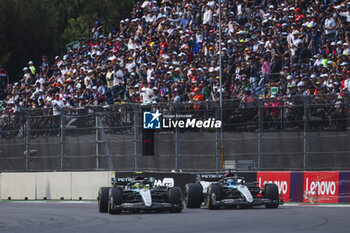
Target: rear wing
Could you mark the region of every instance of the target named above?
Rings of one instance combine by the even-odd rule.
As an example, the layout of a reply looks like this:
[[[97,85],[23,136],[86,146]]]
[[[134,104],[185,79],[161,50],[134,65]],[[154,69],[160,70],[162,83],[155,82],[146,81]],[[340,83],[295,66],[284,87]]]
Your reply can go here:
[[[125,186],[129,184],[131,182],[135,180],[135,177],[117,177],[117,173],[114,171],[112,172],[111,173],[111,184],[114,186]],[[142,172],[135,172],[135,176],[142,175]]]
[[[239,176],[236,174],[231,173],[228,177],[226,173],[208,173],[206,174],[197,174],[196,176],[196,180],[199,181],[216,182],[218,182],[223,179],[230,179],[231,177],[236,179],[238,181],[240,180],[245,183],[245,178],[241,176]],[[256,185],[257,182],[253,181],[255,182],[248,182],[255,185]]]
[[[112,177],[112,180],[111,178],[112,185],[120,186],[124,186],[129,184],[130,182],[134,180],[133,178],[129,177]]]
[[[220,181],[224,176],[224,174],[222,173],[210,173],[206,174],[197,174],[196,177],[197,181],[201,181],[216,182]]]

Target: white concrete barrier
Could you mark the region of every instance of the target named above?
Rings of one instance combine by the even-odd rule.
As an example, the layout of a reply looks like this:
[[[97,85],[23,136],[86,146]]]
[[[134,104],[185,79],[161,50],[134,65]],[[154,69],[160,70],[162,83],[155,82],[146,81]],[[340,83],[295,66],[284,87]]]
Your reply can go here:
[[[60,198],[67,199],[72,199],[72,185],[71,181],[72,173],[70,172],[47,172],[43,173],[39,172],[41,173],[36,173],[36,199],[62,199]]]
[[[103,186],[110,186],[111,182],[111,172],[72,172],[72,199],[75,200],[80,200],[78,199],[87,200],[95,200],[97,199],[98,189]]]
[[[23,200],[26,198],[29,200],[38,200],[49,199],[56,200],[62,198],[66,200],[96,200],[98,191],[99,188],[103,186],[110,186],[111,182],[111,172],[40,172],[36,173],[0,173],[0,199],[7,200],[9,197],[13,200]]]
[[[1,185],[1,195],[0,195],[2,199],[6,199],[10,198],[13,200],[24,200],[26,197],[29,201],[35,199],[36,187],[36,174],[34,173],[2,173],[0,183],[1,181],[0,187]]]

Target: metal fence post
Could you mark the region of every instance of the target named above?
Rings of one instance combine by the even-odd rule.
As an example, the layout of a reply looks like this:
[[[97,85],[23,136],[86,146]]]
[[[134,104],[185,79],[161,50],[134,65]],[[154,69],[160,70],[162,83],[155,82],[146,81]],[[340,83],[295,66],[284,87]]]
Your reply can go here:
[[[66,115],[62,114],[59,116],[61,117],[60,130],[61,135],[60,139],[61,149],[60,147],[61,151],[60,166],[61,171],[62,170],[64,169],[64,164],[65,148],[65,116]]]
[[[309,160],[308,151],[309,147],[308,142],[309,133],[308,135],[308,128],[309,114],[308,112],[309,108],[308,103],[308,99],[306,95],[304,98],[304,114],[303,118],[304,123],[303,132],[303,167],[305,172],[307,170],[309,166],[308,161]]]
[[[139,115],[141,112],[139,107],[137,107],[133,109],[135,113],[134,116],[134,168],[136,172],[139,166],[138,163],[138,152],[139,154],[138,148],[139,132],[139,128],[138,124],[139,120]]]
[[[26,172],[28,172],[30,168],[30,143],[31,127],[31,123],[30,110],[28,110],[25,115],[26,115],[27,126],[26,135],[26,167]]]
[[[96,163],[96,169],[98,170],[100,167],[99,149],[99,118],[98,120],[99,116],[98,113],[96,113],[95,118],[95,145],[96,151],[95,149]]]
[[[217,172],[220,171],[221,159],[221,140],[220,136],[221,136],[219,127],[218,129],[217,127],[215,131],[216,132],[215,137],[216,135],[216,170]],[[216,103],[214,103],[215,113],[215,119],[218,119],[220,114],[219,111],[219,109]],[[223,122],[222,123],[223,125]]]
[[[216,171],[222,171],[224,168],[224,153],[223,148],[224,150],[223,139],[223,128],[225,124],[224,125],[223,116],[223,110],[221,105],[220,107],[217,103],[213,102],[212,104],[214,105],[215,113],[215,119],[218,120],[218,119],[221,120],[222,123],[221,128],[216,128],[215,133],[216,131]]]
[[[264,128],[263,124],[264,120],[264,106],[262,101],[262,105],[260,102],[258,105],[258,117],[259,115],[258,122],[258,170],[262,170],[263,168],[263,132]]]
[[[179,171],[180,170],[179,165],[179,127],[176,127],[174,132],[175,144],[175,171]],[[175,113],[175,117],[176,121],[178,120],[177,115],[177,109],[176,107]]]

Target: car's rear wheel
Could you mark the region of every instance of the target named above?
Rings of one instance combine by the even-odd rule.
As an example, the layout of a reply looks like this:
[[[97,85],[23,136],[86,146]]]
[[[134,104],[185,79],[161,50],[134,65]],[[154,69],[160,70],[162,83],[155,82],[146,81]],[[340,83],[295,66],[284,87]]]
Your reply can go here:
[[[215,199],[216,201],[220,201],[221,200],[223,195],[222,193],[222,189],[219,185],[215,184],[211,184],[208,189],[207,206],[210,209],[217,209],[220,207],[216,205],[215,204],[213,198],[213,194],[215,194]]]
[[[201,185],[201,184],[196,183],[192,183],[190,184],[186,184],[185,189],[185,204],[187,208],[200,208],[202,204],[202,195],[203,189]]]
[[[264,189],[265,198],[270,199],[271,201],[271,203],[265,205],[266,208],[278,208],[279,204],[279,195],[278,186],[275,184],[265,184]]]
[[[115,209],[114,206],[116,205],[120,205],[122,202],[123,197],[122,192],[123,191],[119,188],[111,188],[109,191],[108,208],[108,213],[111,214],[119,214],[121,213],[121,209]]]
[[[108,212],[108,201],[109,191],[110,187],[102,187],[99,189],[98,196],[98,202],[99,212],[103,213]]]
[[[176,186],[177,187],[173,187],[168,190],[168,195],[169,203],[175,205],[177,206],[171,207],[169,211],[173,213],[180,213],[182,210],[182,193],[181,188]]]

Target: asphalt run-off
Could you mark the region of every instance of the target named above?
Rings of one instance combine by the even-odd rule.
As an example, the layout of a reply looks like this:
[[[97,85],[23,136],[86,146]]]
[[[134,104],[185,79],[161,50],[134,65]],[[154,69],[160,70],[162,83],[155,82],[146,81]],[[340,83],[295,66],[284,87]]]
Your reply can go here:
[[[73,232],[77,233],[116,232],[141,232],[145,233],[164,232],[198,232],[202,233],[223,232],[306,232],[310,233],[315,232],[348,232],[350,225],[348,213],[350,205],[320,205],[286,204],[277,209],[266,209],[262,207],[247,209],[231,209],[209,210],[205,208],[197,209],[184,209],[182,213],[172,214],[166,212],[158,213],[123,213],[119,215],[102,214],[97,211],[97,202],[35,201],[26,201],[14,202],[0,202],[0,232],[17,233],[34,233],[41,232],[50,233]]]

